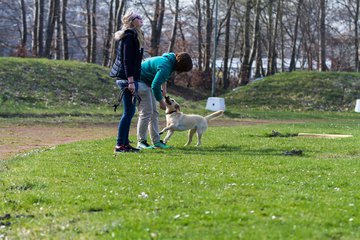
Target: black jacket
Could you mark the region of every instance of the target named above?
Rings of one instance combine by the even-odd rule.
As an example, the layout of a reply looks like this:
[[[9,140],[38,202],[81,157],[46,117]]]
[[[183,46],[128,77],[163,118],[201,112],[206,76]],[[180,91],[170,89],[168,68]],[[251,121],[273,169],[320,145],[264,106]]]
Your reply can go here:
[[[116,58],[112,66],[109,76],[119,79],[126,79],[129,77],[133,76],[134,80],[137,81],[140,79],[141,68],[141,64],[143,56],[143,48],[140,48],[139,42],[137,38],[137,34],[135,30],[131,29],[125,30],[125,34],[122,39],[121,39],[116,42],[117,46],[116,51]]]

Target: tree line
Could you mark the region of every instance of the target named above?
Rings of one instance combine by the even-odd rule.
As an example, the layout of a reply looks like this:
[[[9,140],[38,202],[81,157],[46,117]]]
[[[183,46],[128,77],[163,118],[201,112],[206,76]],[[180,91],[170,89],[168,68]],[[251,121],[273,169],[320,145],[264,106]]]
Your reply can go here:
[[[169,51],[187,51],[193,56],[197,73],[208,82],[215,52],[217,57],[217,74],[221,87],[225,89],[238,85],[247,85],[252,78],[258,78],[284,71],[294,71],[300,69],[323,71],[360,71],[358,26],[359,18],[359,0],[191,0],[140,0],[136,1],[120,0],[18,0],[0,0],[0,56],[40,57],[52,59],[78,60],[110,67],[114,54],[114,43],[112,39],[114,33],[121,28],[121,18],[128,9],[134,9],[142,15],[145,23],[143,28],[146,39],[145,49],[147,56],[156,56]]]

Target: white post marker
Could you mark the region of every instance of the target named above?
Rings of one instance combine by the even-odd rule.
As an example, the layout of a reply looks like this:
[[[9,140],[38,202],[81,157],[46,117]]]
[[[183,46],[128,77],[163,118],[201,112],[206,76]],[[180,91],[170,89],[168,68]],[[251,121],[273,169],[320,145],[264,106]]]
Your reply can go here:
[[[360,113],[360,99],[357,99],[356,101],[355,112],[356,112]]]
[[[206,109],[211,111],[215,111],[224,110],[225,112],[225,100],[224,98],[214,97],[209,97],[207,100]]]

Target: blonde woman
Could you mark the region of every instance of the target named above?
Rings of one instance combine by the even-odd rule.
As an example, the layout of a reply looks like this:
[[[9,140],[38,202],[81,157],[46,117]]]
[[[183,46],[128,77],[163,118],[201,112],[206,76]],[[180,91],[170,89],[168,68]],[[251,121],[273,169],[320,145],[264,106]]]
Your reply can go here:
[[[132,118],[133,118],[136,108],[136,98],[132,97],[137,94],[138,82],[140,78],[141,68],[141,63],[143,56],[143,49],[144,37],[141,28],[143,26],[143,22],[141,16],[132,11],[128,11],[122,18],[122,26],[121,30],[115,33],[114,39],[117,43],[116,54],[116,58],[111,69],[110,76],[116,78],[116,83],[120,89],[122,95],[123,113],[118,125],[118,132],[117,141],[114,152],[136,152],[140,150],[131,146],[129,142],[129,132]]]

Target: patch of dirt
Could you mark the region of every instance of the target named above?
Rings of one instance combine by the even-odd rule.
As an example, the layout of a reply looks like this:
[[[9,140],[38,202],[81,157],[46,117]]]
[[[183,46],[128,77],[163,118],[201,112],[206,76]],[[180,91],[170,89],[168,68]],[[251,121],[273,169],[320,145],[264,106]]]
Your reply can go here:
[[[83,124],[76,126],[69,126],[69,124],[59,124],[6,124],[0,127],[0,160],[8,159],[18,154],[21,154],[31,150],[79,141],[86,140],[93,140],[114,137],[114,144],[116,139],[117,129],[117,123],[89,124]],[[281,123],[286,123],[295,122],[297,121],[282,121],[266,120],[226,119],[218,119],[210,122],[209,126],[225,126],[248,125],[260,124]],[[135,124],[133,123],[131,131],[132,136],[136,134]],[[160,122],[160,128],[165,127],[165,122]]]

